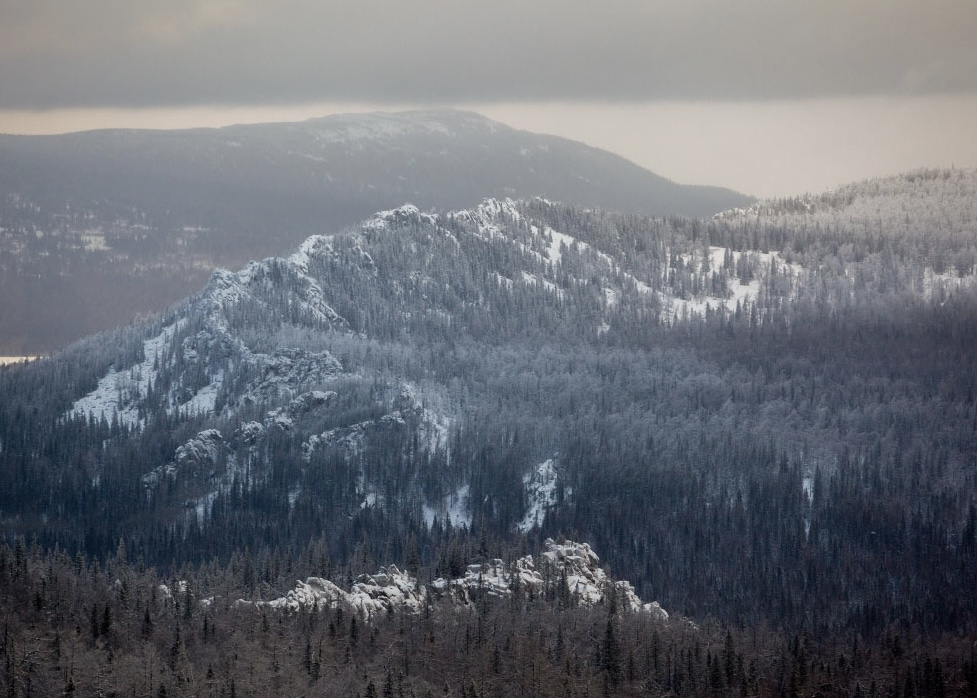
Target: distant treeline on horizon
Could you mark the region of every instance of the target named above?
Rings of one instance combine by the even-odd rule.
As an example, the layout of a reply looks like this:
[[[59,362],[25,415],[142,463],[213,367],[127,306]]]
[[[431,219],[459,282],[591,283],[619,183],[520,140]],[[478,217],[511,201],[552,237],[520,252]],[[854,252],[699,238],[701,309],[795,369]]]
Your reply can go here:
[[[32,361],[42,357],[34,356],[0,356],[0,366],[21,363],[27,361]]]

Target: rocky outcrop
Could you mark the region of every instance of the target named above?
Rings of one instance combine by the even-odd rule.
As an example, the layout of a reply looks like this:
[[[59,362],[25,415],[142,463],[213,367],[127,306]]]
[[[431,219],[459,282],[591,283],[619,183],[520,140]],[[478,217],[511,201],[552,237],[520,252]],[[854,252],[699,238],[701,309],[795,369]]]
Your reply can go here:
[[[293,611],[344,607],[369,621],[378,615],[398,611],[417,614],[428,602],[469,606],[481,597],[504,598],[517,592],[563,598],[569,605],[594,606],[617,603],[618,609],[633,613],[647,613],[663,621],[668,619],[668,614],[657,602],[643,603],[629,582],[612,580],[600,565],[600,560],[588,544],[569,541],[558,543],[548,538],[537,562],[531,554],[508,563],[500,559],[469,565],[462,577],[450,580],[438,578],[425,588],[416,578],[394,566],[382,568],[375,574],[358,576],[348,593],[329,580],[313,577],[300,581],[283,597],[261,604],[271,608]]]

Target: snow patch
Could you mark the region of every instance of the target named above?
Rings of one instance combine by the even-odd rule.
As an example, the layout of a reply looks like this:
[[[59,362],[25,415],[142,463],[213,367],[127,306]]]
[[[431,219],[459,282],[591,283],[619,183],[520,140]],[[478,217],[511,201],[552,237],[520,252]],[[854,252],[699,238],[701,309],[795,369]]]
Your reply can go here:
[[[730,260],[728,269],[729,279],[724,297],[706,294],[694,298],[676,298],[665,293],[661,294],[663,313],[663,319],[667,320],[674,316],[704,315],[708,309],[723,309],[729,312],[757,300],[765,284],[771,276],[771,270],[775,269],[777,275],[788,277],[792,286],[805,270],[801,265],[784,261],[778,252],[732,251],[722,247],[710,246],[708,262],[711,271],[716,272],[725,268],[727,253]],[[742,264],[746,255],[750,257],[749,263],[753,270],[753,276],[745,283],[736,276],[736,268]],[[696,265],[701,261],[689,255],[678,255],[680,264],[692,264]]]
[[[463,526],[470,528],[472,524],[472,516],[469,503],[470,489],[468,484],[460,486],[455,492],[446,495],[444,499],[432,506],[424,504],[422,508],[422,514],[426,525],[429,529],[434,525],[435,519],[442,521],[447,520],[453,528]]]
[[[813,477],[809,476],[802,477],[802,491],[809,504],[813,503],[814,489],[813,487],[814,483]]]
[[[146,396],[149,388],[156,382],[158,362],[162,361],[176,332],[185,324],[185,320],[182,320],[163,328],[160,334],[144,341],[143,348],[144,360],[125,370],[118,371],[114,366],[110,368],[109,373],[101,379],[94,390],[74,403],[68,414],[79,416],[111,419],[115,413],[120,423],[131,428],[139,428],[144,422],[144,418],[140,419],[138,407],[140,400]]]
[[[221,371],[214,376],[211,383],[201,389],[189,400],[179,406],[179,409],[187,415],[210,415],[215,413],[218,395],[223,385],[223,372]]]
[[[572,249],[575,243],[582,249],[588,249],[589,245],[578,241],[574,238],[570,236],[556,231],[551,228],[546,228],[543,234],[544,237],[548,237],[550,241],[550,245],[547,250],[547,254],[550,260],[555,263],[562,261],[563,248]]]
[[[319,254],[320,250],[331,253],[333,250],[333,244],[334,236],[314,235],[306,239],[293,254],[288,257],[288,262],[293,265],[303,273],[308,274],[308,270],[310,260]]]
[[[532,472],[526,474],[523,479],[529,505],[523,518],[515,527],[524,534],[536,527],[542,525],[548,510],[556,504],[556,496],[558,475],[553,458],[538,465]]]

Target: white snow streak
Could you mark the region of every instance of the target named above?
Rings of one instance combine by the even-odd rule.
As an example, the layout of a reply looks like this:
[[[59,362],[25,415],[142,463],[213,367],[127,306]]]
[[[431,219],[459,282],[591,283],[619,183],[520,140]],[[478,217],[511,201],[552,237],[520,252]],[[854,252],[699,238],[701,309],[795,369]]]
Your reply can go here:
[[[526,534],[533,528],[542,524],[549,508],[556,504],[556,486],[558,476],[553,459],[549,459],[537,466],[534,471],[525,475],[523,479],[529,504],[527,511],[522,520],[517,525],[517,529]]]
[[[166,327],[155,337],[145,340],[144,345],[144,360],[125,370],[119,371],[113,366],[107,375],[101,379],[94,390],[74,403],[69,413],[82,416],[93,416],[97,419],[104,418],[111,421],[113,413],[117,414],[120,423],[130,427],[137,427],[141,425],[138,413],[138,401],[146,396],[148,389],[156,380],[157,372],[154,368],[158,361],[162,361],[165,353],[174,335],[182,326],[185,321],[181,320]]]

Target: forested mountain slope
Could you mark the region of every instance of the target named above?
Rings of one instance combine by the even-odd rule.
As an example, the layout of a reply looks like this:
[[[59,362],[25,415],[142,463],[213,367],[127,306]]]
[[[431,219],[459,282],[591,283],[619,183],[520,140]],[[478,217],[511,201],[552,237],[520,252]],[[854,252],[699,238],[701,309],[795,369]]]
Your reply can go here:
[[[750,237],[750,244],[776,247],[802,256],[810,249],[821,254],[826,247],[844,261],[863,262],[867,256],[884,252],[898,257],[917,260],[935,274],[948,274],[964,277],[973,274],[977,257],[975,250],[977,235],[977,176],[973,169],[929,169],[850,184],[820,194],[758,202],[749,208],[726,211],[717,217],[727,225]]]
[[[831,637],[854,631],[870,638],[901,622],[930,633],[974,631],[977,616],[971,576],[977,562],[977,299],[972,268],[935,269],[919,235],[871,233],[871,245],[854,233],[845,244],[841,215],[822,239],[802,224],[755,225],[745,213],[700,220],[607,213],[547,202],[490,199],[471,209],[427,214],[410,205],[383,212],[342,233],[309,238],[290,256],[253,262],[237,272],[217,270],[201,293],[156,318],[85,340],[50,359],[0,372],[0,515],[5,536],[36,536],[38,545],[101,558],[124,544],[129,556],[164,569],[255,554],[309,560],[327,549],[331,563],[353,576],[387,563],[433,575],[561,534],[594,545],[618,578],[632,581],[637,594],[681,615]],[[966,215],[942,213],[975,204],[958,180],[974,172],[925,175],[932,186],[910,195],[920,221],[947,220],[940,243],[951,258],[973,253],[975,241]],[[278,599],[295,582],[272,574],[260,595]]]
[[[752,201],[747,197],[720,188],[678,185],[610,153],[564,139],[518,131],[471,113],[446,110],[337,116],[303,122],[170,131],[107,130],[52,136],[0,136],[0,354],[45,354],[72,340],[127,321],[138,312],[159,311],[200,288],[214,265],[236,267],[252,259],[280,253],[313,234],[337,231],[374,213],[410,201],[422,208],[461,208],[488,196],[513,197],[547,196],[588,206],[653,215],[707,215]]]

